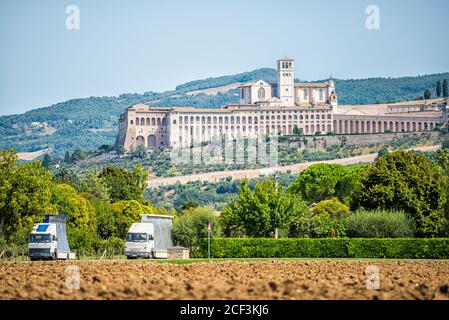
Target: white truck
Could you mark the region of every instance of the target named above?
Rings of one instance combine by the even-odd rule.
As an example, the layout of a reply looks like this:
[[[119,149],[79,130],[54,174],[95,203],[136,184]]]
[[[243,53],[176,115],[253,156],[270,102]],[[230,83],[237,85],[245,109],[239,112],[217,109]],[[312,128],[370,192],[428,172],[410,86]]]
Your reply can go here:
[[[28,254],[31,260],[36,260],[53,259],[51,260],[61,259],[65,260],[71,259],[75,259],[75,253],[71,252],[69,246],[66,233],[66,220],[67,216],[61,215],[46,215],[44,221],[41,223],[34,225],[28,245]]]
[[[167,248],[172,247],[171,230],[173,216],[149,214],[142,214],[141,222],[133,223],[128,231],[125,244],[125,254],[128,259],[139,258],[167,258]]]

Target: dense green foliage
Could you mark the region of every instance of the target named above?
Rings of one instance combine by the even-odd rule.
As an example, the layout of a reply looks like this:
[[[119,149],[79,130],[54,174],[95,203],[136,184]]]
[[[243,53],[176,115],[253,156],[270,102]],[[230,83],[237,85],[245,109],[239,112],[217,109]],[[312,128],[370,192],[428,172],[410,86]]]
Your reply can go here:
[[[447,191],[448,185],[448,179],[440,166],[433,165],[425,156],[411,152],[397,151],[380,158],[366,169],[361,179],[360,205],[369,209],[390,209],[403,210],[410,215],[415,222],[418,236],[431,236],[435,237],[443,233],[447,223],[444,210],[448,197]]]
[[[79,176],[75,173],[67,170],[61,171],[59,175],[54,175],[41,165],[40,161],[19,164],[14,150],[0,151],[0,240],[10,246],[26,247],[31,229],[34,224],[42,221],[45,214],[54,213],[68,215],[67,232],[71,249],[85,250],[114,248],[118,249],[123,247],[124,243],[123,239],[131,224],[140,220],[140,214],[168,214],[164,210],[155,208],[146,201],[142,201],[146,172],[138,166],[132,171],[114,167],[109,167],[100,174],[90,172],[84,176]]]
[[[189,248],[193,253],[197,250],[200,244],[201,239],[208,237],[208,224],[211,223],[211,237],[217,237],[220,233],[220,228],[213,209],[205,207],[198,207],[194,208],[189,208],[182,211],[180,213],[174,220],[172,234],[173,232],[173,240],[175,245],[181,245]]]
[[[441,85],[441,81],[439,80],[437,80],[435,90],[437,97],[440,97],[441,95],[441,89],[442,89]]]
[[[69,100],[46,107],[32,110],[20,115],[0,116],[0,134],[2,138],[0,149],[17,148],[21,151],[33,151],[49,148],[54,150],[53,156],[63,158],[67,150],[74,151],[75,149],[94,150],[103,145],[110,145],[114,143],[117,133],[118,119],[127,107],[139,103],[149,104],[155,106],[181,106],[217,108],[225,104],[238,102],[238,93],[236,89],[215,95],[197,94],[191,95],[186,93],[190,91],[261,79],[271,82],[276,82],[276,70],[268,68],[262,68],[250,72],[234,75],[194,81],[178,86],[176,90],[163,92],[146,92],[142,94],[125,94],[115,97],[93,97]],[[447,78],[449,74],[445,73],[413,77],[335,80],[340,104],[363,104],[409,100],[413,100],[419,96],[428,88],[433,88],[437,80]],[[447,80],[443,84],[443,97],[447,89]]]
[[[345,167],[339,164],[328,164],[324,163],[310,166],[301,173],[298,178],[288,189],[293,193],[299,194],[302,198],[310,203],[315,203],[331,197],[336,197],[345,202],[349,203],[351,198],[358,188],[359,184],[359,179],[361,167]]]
[[[279,229],[285,228],[290,220],[295,217],[300,215],[307,207],[300,197],[291,194],[287,191],[273,179],[267,179],[260,182],[256,183],[253,190],[250,187],[248,181],[244,180],[240,186],[237,197],[232,198],[222,213],[220,218],[223,225],[226,229],[228,233],[237,234],[243,234],[253,237],[259,237],[278,236]]]
[[[0,151],[0,230],[4,235],[8,241],[14,241],[13,237],[18,235],[19,230],[25,232],[37,221],[41,219],[50,208],[50,200],[52,183],[51,178],[51,174],[37,162],[17,165],[17,157],[14,150]],[[22,235],[20,240],[23,241]]]
[[[448,88],[448,83],[447,79],[444,79],[443,84],[443,97],[449,97]]]
[[[358,210],[349,216],[346,220],[346,230],[347,236],[354,238],[408,238],[413,237],[414,231],[413,221],[405,213],[401,211],[375,210],[371,211],[363,210]]]
[[[246,180],[239,186],[237,197],[231,199],[221,215],[220,220],[227,236],[274,237],[273,229],[279,228],[283,236],[306,238],[341,237],[347,236],[368,237],[439,237],[448,235],[449,227],[449,204],[448,197],[449,151],[445,149],[437,152],[432,156],[414,152],[397,151],[385,153],[370,165],[349,167],[330,164],[318,164],[305,169],[287,189],[279,188],[281,194],[275,195],[275,183],[272,179],[250,185]],[[274,227],[272,217],[277,214],[285,219]],[[272,198],[281,199],[282,205],[278,208]],[[350,210],[365,209],[352,214]],[[282,210],[290,205],[292,209]]]
[[[316,205],[312,205],[309,209],[291,220],[288,225],[288,237],[305,238],[341,237],[345,235],[345,219],[350,213],[349,207],[339,201],[337,198],[334,197],[328,200],[323,200]]]
[[[99,175],[99,178],[103,180],[109,192],[112,201],[125,200],[142,200],[143,196],[143,192],[146,186],[148,173],[142,169],[142,165],[138,164],[133,172],[129,172],[119,167],[110,167],[112,166],[105,167]]]
[[[215,258],[328,258],[386,258],[409,259],[415,258],[420,259],[449,259],[449,238],[440,239],[438,238],[428,239],[384,239],[334,238],[308,239],[298,238],[294,239],[250,238],[214,238],[211,244],[211,256]],[[196,257],[207,257],[207,242],[205,238],[201,243],[201,249],[197,252]]]

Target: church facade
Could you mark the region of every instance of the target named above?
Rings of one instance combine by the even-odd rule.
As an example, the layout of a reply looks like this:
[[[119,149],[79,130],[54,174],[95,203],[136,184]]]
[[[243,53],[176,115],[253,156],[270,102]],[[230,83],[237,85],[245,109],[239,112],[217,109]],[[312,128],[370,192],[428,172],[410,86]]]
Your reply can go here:
[[[294,81],[295,64],[293,59],[285,57],[277,61],[278,78],[276,83],[268,83],[262,79],[241,84],[239,88],[239,103],[227,105],[217,109],[204,109],[184,107],[153,107],[141,104],[127,108],[125,113],[120,116],[119,129],[116,144],[124,146],[128,152],[142,144],[148,149],[187,147],[194,143],[211,141],[217,137],[232,139],[239,137],[257,137],[263,135],[292,135],[296,129],[307,135],[320,133],[353,134],[390,132],[423,131],[433,130],[437,125],[445,121],[445,114],[435,101],[414,101],[400,104],[365,106],[339,106],[334,82],[331,77],[327,82],[313,83],[298,83]]]

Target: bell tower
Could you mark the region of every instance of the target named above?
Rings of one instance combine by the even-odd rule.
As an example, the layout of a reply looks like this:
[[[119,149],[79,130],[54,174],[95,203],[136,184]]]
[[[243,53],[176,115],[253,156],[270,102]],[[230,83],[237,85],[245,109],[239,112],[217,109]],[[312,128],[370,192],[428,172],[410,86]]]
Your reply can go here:
[[[286,57],[277,60],[278,68],[278,87],[277,89],[278,97],[281,101],[283,106],[292,106],[295,104],[294,99],[294,60]]]

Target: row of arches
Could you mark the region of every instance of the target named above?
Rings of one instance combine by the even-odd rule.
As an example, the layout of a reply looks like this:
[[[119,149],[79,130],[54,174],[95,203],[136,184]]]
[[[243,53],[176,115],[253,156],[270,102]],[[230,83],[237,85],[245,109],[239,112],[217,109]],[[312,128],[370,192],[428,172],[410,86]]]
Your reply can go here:
[[[298,120],[302,120],[327,119],[329,120],[333,118],[330,113],[326,114],[322,113],[324,114],[298,115],[281,115],[241,116],[183,116],[179,117],[179,124],[257,124],[261,121],[276,120]],[[176,119],[174,119],[172,124],[176,124]]]
[[[150,117],[145,118],[141,118],[137,117],[135,120],[135,124],[139,126],[162,126],[160,125],[165,126],[167,125],[167,119],[165,118],[148,118]],[[131,120],[130,124],[134,124],[133,121],[134,120]]]
[[[145,137],[141,135],[137,136],[136,139],[136,146],[143,145],[150,149],[153,149],[157,147],[157,140],[155,135],[154,134],[150,134],[145,140]]]
[[[193,117],[195,116],[185,116],[179,118],[179,124],[258,124],[259,120],[258,116],[251,117],[253,116],[241,116],[243,117],[237,116],[199,116]]]
[[[427,121],[391,121],[370,120],[334,120],[334,129],[335,133],[342,134],[372,133],[383,133],[387,131],[396,132],[430,131],[434,130],[437,122]]]

